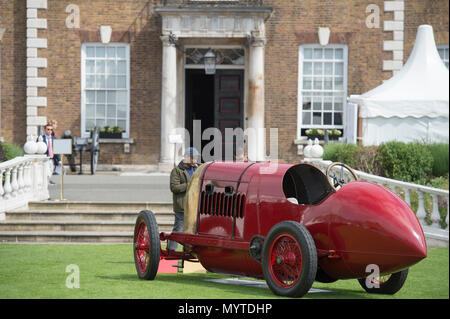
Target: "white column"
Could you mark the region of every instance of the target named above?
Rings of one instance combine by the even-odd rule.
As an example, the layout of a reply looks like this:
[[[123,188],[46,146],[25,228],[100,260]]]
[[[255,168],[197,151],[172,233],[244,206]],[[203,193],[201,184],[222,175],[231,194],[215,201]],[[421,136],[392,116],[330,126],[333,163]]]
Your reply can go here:
[[[264,58],[265,38],[263,37],[253,35],[249,49],[248,84],[248,100],[246,114],[248,119],[247,126],[249,134],[248,149],[248,155],[250,160],[264,161],[266,157],[265,144],[266,144],[265,123],[264,119],[265,115],[264,98]],[[253,132],[257,133],[250,135],[252,131]],[[256,136],[253,138],[250,136]]]
[[[5,179],[4,186],[4,199],[9,199],[11,198],[11,194],[13,190],[13,189],[10,182],[11,174],[11,168],[9,167],[8,166],[5,170],[5,176],[4,174]]]
[[[176,48],[174,44],[169,41],[169,36],[160,36],[163,43],[162,66],[162,84],[161,107],[161,143],[160,164],[160,168],[163,169],[171,168],[173,166],[174,154],[174,145],[169,143],[169,135],[175,131],[177,120],[177,79],[176,56]]]
[[[3,187],[3,175],[5,171],[4,169],[0,169],[0,221],[3,220],[5,220],[5,213],[4,213],[6,209],[4,208],[6,207],[5,203],[5,199],[3,196],[5,193],[5,191]],[[0,35],[1,37],[1,33]]]
[[[26,20],[27,36],[26,42],[27,50],[26,52],[27,56],[27,83],[26,81],[27,89],[26,113],[27,115],[27,135],[38,135],[38,126],[46,124],[46,116],[38,116],[38,108],[45,107],[47,106],[47,98],[44,96],[38,96],[38,87],[47,87],[47,78],[41,77],[38,76],[38,69],[47,68],[47,58],[38,58],[38,49],[47,49],[47,38],[38,38],[38,30],[43,30],[47,29],[47,19],[38,18],[38,12],[47,9],[47,0],[27,0],[26,4],[27,6],[27,22]]]
[[[3,199],[3,196],[5,193],[3,186],[3,174],[5,171],[4,169],[0,169],[0,201],[4,200]]]
[[[24,168],[26,163],[21,163],[18,167],[18,176],[17,180],[18,186],[18,191],[20,195],[23,195],[24,193],[24,186],[25,188],[24,179]]]
[[[15,197],[19,195],[18,193],[19,187],[17,179],[18,166],[13,166],[12,168],[11,183],[12,191],[12,195]]]

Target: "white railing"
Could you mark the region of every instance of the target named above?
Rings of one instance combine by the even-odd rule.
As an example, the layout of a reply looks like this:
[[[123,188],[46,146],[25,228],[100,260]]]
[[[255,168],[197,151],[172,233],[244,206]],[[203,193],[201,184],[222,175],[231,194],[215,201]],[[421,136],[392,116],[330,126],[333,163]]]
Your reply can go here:
[[[361,171],[355,170],[355,172],[358,176],[359,179],[378,184],[387,188],[399,195],[411,206],[420,222],[424,225],[432,224],[430,226],[442,229],[445,221],[445,229],[449,229],[449,191],[400,181],[369,174]],[[307,161],[318,167],[325,173],[327,166],[332,163],[331,161],[317,160]],[[439,210],[439,206],[441,206],[441,210],[446,210],[446,216],[444,219]],[[335,167],[335,174],[339,174],[339,168]],[[413,198],[414,196],[414,205],[412,205]]]
[[[17,157],[11,160],[0,163],[0,220],[4,219],[6,211],[26,205],[29,201],[40,200],[45,200],[49,198],[48,184],[49,168],[49,158],[44,155],[26,155],[22,157]]]

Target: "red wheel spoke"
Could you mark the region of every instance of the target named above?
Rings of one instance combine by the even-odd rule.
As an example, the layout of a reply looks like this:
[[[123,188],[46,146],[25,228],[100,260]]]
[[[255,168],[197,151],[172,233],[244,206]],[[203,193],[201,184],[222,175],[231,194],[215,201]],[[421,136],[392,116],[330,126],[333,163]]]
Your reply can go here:
[[[287,274],[290,281],[297,281],[299,277],[299,270],[293,267],[287,266],[286,269]]]
[[[302,255],[300,247],[296,239],[291,234],[281,234],[274,239],[270,248],[270,271],[277,283],[281,286],[287,288],[296,284],[300,278],[302,270]]]
[[[148,229],[146,224],[143,220],[138,226],[137,234],[135,242],[135,252],[138,262],[138,268],[141,273],[145,273],[148,267],[150,250]]]
[[[149,246],[148,244],[144,244],[143,245],[139,245],[137,248],[136,246],[136,250],[142,251],[140,250],[148,252],[149,250]]]

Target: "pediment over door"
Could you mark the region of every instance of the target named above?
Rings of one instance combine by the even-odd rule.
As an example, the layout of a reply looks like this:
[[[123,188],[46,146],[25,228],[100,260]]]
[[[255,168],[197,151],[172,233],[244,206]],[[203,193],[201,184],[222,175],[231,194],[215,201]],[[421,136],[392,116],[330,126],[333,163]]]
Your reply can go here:
[[[159,7],[154,10],[162,16],[162,35],[168,35],[172,34],[179,38],[200,38],[204,37],[211,38],[221,38],[225,37],[232,38],[241,38],[256,34],[260,37],[265,37],[265,22],[271,15],[272,9],[267,7],[249,8],[185,8]]]

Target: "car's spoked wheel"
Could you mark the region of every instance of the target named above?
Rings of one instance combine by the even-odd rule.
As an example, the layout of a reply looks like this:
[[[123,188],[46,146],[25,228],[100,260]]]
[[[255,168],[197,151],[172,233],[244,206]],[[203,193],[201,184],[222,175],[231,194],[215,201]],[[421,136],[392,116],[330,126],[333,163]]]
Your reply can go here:
[[[366,278],[358,279],[358,281],[364,290],[369,293],[382,294],[394,294],[400,290],[404,284],[406,280],[408,273],[408,269],[395,273],[383,276],[376,278],[371,278],[369,287]]]
[[[380,277],[372,279],[372,283],[378,285],[382,285],[389,281],[390,277],[391,279],[392,274],[390,274],[388,275],[380,276]]]
[[[155,217],[151,211],[141,211],[139,214],[135,224],[134,241],[134,246],[133,244],[134,251],[135,265],[139,278],[143,279],[152,280],[156,275],[159,266],[160,252],[158,228]]]
[[[284,296],[295,297],[300,297],[307,293],[311,287],[315,278],[317,269],[317,254],[314,242],[311,236],[305,227],[296,222],[290,221],[285,221],[274,226],[270,231],[264,242],[262,263],[264,276],[269,287],[275,294]]]
[[[149,245],[148,230],[147,226],[144,221],[141,221],[138,227],[135,246],[135,250],[138,269],[139,273],[144,273],[147,271],[149,262]]]
[[[283,233],[274,239],[269,250],[269,270],[272,277],[278,285],[284,288],[289,288],[295,285],[300,278],[302,270],[302,255],[300,247],[297,241],[291,234]]]

